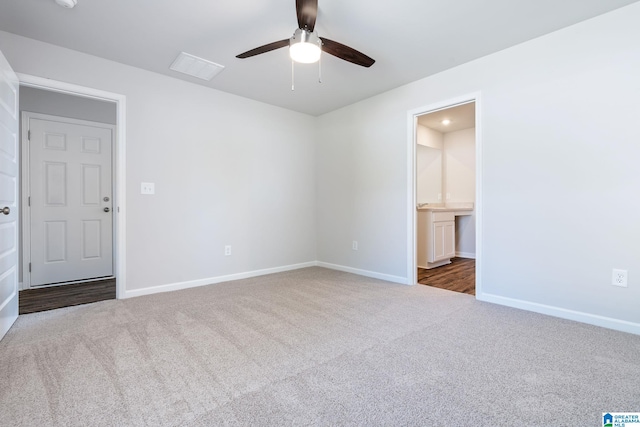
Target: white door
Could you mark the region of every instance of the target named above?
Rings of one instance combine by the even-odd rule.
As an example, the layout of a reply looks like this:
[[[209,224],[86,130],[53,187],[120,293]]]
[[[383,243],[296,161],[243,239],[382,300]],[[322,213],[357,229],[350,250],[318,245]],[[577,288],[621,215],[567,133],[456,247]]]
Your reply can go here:
[[[112,126],[46,116],[46,118],[29,117],[29,185],[30,225],[30,287],[113,276],[112,193]]]
[[[18,97],[19,83],[17,77],[0,51],[0,339],[5,335],[18,316],[18,275],[17,271],[18,251],[18,167],[17,149],[18,127]]]

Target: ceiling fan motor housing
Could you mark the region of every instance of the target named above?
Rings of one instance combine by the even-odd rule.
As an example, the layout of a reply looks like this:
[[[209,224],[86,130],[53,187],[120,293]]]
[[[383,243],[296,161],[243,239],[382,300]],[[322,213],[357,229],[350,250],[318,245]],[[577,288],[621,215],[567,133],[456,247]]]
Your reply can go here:
[[[297,28],[290,40],[290,45],[297,43],[312,43],[321,46],[321,41],[316,32],[311,32],[305,29]]]

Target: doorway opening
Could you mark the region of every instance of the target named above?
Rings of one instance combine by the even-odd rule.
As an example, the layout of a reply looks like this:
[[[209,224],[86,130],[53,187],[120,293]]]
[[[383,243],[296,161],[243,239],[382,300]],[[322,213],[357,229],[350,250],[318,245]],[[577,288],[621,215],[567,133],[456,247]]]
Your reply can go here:
[[[23,241],[20,267],[20,314],[121,297],[124,293],[125,278],[124,271],[124,203],[125,199],[124,172],[125,148],[124,117],[125,96],[20,74],[20,109],[22,113],[22,158],[21,201],[22,207],[21,235]],[[34,169],[40,186],[39,196],[47,198],[45,205],[48,210],[33,209],[37,202],[31,198],[35,189],[29,183]],[[81,200],[69,214],[74,218],[58,218],[70,204],[72,196]],[[65,260],[71,260],[73,251],[84,263],[64,267]],[[37,256],[41,274],[33,274],[33,255]],[[34,214],[40,215],[37,233],[32,231]],[[78,206],[95,210],[88,217],[86,213],[78,213]],[[31,128],[34,123],[43,128],[38,136]],[[75,154],[64,154],[62,149],[74,146]],[[76,156],[69,161],[55,157],[62,155]],[[75,232],[76,243],[68,239],[73,236],[64,230]],[[30,145],[47,148],[39,152]],[[34,234],[39,234],[35,242],[39,247],[34,249]],[[69,189],[60,183],[66,179]],[[23,312],[23,302],[30,307]],[[36,158],[38,164],[30,164]]]
[[[474,295],[479,291],[478,268],[480,252],[479,226],[480,222],[480,199],[479,194],[480,183],[478,94],[426,107],[410,112],[410,150],[411,156],[410,199],[412,203],[410,210],[410,260],[409,273],[410,283],[426,285]]]

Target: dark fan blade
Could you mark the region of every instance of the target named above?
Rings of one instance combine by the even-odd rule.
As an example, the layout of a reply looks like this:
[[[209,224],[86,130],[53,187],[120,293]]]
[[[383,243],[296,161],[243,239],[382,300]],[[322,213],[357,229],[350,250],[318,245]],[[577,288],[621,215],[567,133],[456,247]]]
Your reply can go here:
[[[360,66],[369,67],[375,63],[375,60],[360,52],[354,49],[342,44],[323,37],[320,37],[323,43],[322,50],[327,53]]]
[[[296,7],[298,26],[301,29],[306,29],[311,32],[314,30],[318,7],[317,6],[318,0],[296,0]]]
[[[274,42],[261,46],[240,54],[235,57],[242,59],[257,55],[271,51],[280,48],[284,47],[289,45],[289,39]]]

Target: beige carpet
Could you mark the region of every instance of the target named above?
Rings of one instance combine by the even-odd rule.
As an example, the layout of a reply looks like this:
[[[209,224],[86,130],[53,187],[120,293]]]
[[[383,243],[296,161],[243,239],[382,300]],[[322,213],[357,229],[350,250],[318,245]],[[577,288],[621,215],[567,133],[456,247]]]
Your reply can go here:
[[[320,268],[308,269],[121,301],[110,301],[21,316],[0,345],[0,426],[219,426],[345,425],[424,426],[599,426],[602,411],[640,411],[640,336],[633,335],[479,302],[470,296],[424,286],[407,287]]]

